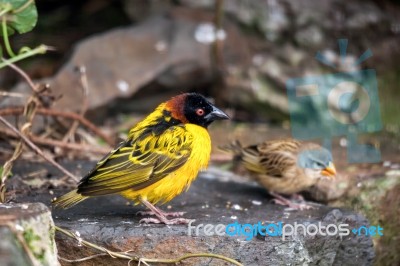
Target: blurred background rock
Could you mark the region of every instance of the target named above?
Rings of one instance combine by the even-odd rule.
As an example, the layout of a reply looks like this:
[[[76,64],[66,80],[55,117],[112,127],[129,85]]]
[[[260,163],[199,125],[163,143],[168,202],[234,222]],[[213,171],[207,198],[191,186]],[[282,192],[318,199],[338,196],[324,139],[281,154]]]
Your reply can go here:
[[[96,62],[98,69],[87,68],[94,73],[88,77],[91,84],[93,107],[110,106],[110,101],[120,97],[129,99],[130,106],[115,104],[123,109],[128,108],[132,111],[148,111],[160,99],[154,99],[155,91],[163,99],[178,92],[192,90],[203,92],[235,110],[235,119],[247,121],[266,121],[280,123],[288,119],[288,106],[285,89],[285,83],[288,78],[334,73],[334,69],[324,66],[314,59],[316,52],[320,51],[334,61],[339,62],[337,40],[344,37],[349,40],[347,55],[348,60],[356,60],[366,49],[371,49],[374,55],[361,65],[362,69],[372,68],[377,70],[383,122],[386,130],[396,133],[400,130],[396,113],[400,112],[396,90],[399,83],[400,69],[397,63],[400,56],[400,5],[395,1],[300,1],[290,0],[246,1],[232,0],[223,2],[222,26],[224,33],[221,62],[215,62],[209,38],[213,38],[213,31],[203,30],[214,21],[216,4],[213,0],[195,1],[187,0],[165,1],[156,0],[96,1],[64,1],[44,0],[37,3],[40,18],[34,31],[27,34],[16,36],[13,41],[16,45],[43,43],[55,47],[58,51],[22,62],[32,77],[37,79],[54,76],[57,81],[55,88],[66,98],[70,89],[71,71],[74,64],[91,62],[100,55],[108,54],[104,60],[100,59]],[[16,74],[8,70],[2,71],[0,85],[5,89],[16,83]],[[114,94],[102,101],[95,97],[97,89]],[[126,73],[132,80],[120,79],[118,71]],[[128,31],[116,36],[112,34],[123,27]],[[94,42],[82,50],[88,36]],[[219,63],[222,87],[215,67]],[[117,93],[119,87],[129,87],[127,92]],[[109,81],[105,84],[95,79],[102,77]],[[121,63],[121,58],[125,59],[126,63]]]
[[[229,109],[234,121],[248,123],[212,129],[214,144],[226,143],[227,139],[240,138],[246,144],[282,137],[290,137],[289,106],[286,94],[286,80],[297,77],[312,76],[352,70],[341,64],[337,40],[345,37],[349,41],[345,62],[353,62],[369,48],[374,55],[361,64],[358,69],[375,69],[377,74],[380,105],[383,127],[382,131],[364,140],[381,149],[383,161],[378,164],[348,165],[346,161],[346,139],[341,138],[334,141],[334,157],[344,175],[334,186],[323,183],[311,192],[314,198],[332,205],[351,207],[366,214],[372,224],[381,223],[386,230],[383,238],[376,239],[377,263],[381,265],[399,265],[398,248],[400,244],[398,213],[390,211],[400,205],[399,191],[400,181],[400,110],[398,89],[400,82],[400,2],[393,0],[376,1],[313,0],[229,0],[225,1],[205,0],[75,0],[69,1],[41,0],[36,3],[39,14],[38,26],[30,33],[13,36],[12,41],[16,49],[25,45],[33,46],[42,43],[55,47],[57,51],[23,61],[19,64],[33,79],[47,81],[61,98],[55,106],[59,109],[76,111],[80,109],[82,98],[76,66],[86,65],[90,91],[87,116],[99,124],[107,123],[118,124],[117,130],[125,130],[141,116],[153,109],[156,104],[175,94],[186,91],[197,91],[215,99],[219,105]],[[1,90],[28,91],[25,84],[19,81],[18,75],[10,69],[0,71],[0,86]],[[321,64],[314,58],[319,51],[338,66],[337,70]],[[27,99],[7,98],[0,101],[0,107],[21,104]],[[324,114],[316,101],[314,111]],[[214,32],[215,24],[219,30]]]

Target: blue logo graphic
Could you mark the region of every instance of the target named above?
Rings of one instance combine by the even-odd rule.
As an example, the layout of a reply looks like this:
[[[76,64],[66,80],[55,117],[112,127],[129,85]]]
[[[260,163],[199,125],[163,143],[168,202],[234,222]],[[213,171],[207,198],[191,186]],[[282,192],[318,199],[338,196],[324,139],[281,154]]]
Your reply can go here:
[[[357,140],[359,133],[371,133],[380,131],[382,127],[380,112],[376,74],[374,68],[316,76],[311,76],[289,79],[286,84],[291,122],[292,137],[302,140],[322,139],[324,147],[331,150],[331,138],[337,136],[347,136],[347,157],[349,163],[379,162],[381,158],[380,151],[371,145],[367,144],[360,144]],[[340,61],[343,66],[346,61],[347,39],[339,39]],[[318,51],[316,59],[322,63],[336,69],[336,64]],[[373,55],[368,48],[350,67],[355,67]]]

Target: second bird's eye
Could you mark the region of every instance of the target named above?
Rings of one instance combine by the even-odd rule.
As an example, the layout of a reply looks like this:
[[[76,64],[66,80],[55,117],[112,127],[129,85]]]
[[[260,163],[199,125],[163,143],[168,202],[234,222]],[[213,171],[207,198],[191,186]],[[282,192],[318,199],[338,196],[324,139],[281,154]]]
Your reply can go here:
[[[203,116],[205,112],[202,108],[200,108],[196,110],[196,114],[199,116]]]

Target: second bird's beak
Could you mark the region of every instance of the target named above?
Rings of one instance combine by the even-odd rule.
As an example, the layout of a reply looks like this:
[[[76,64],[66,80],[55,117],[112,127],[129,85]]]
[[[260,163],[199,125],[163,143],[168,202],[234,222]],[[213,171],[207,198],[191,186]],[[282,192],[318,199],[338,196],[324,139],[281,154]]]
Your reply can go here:
[[[328,167],[324,168],[326,169],[323,169],[321,173],[325,176],[331,179],[335,178],[336,176],[336,169],[333,163],[331,162],[330,161]]]
[[[221,110],[213,106],[213,108],[211,112],[204,117],[207,121],[211,122],[215,120],[220,120],[229,119],[229,116]]]

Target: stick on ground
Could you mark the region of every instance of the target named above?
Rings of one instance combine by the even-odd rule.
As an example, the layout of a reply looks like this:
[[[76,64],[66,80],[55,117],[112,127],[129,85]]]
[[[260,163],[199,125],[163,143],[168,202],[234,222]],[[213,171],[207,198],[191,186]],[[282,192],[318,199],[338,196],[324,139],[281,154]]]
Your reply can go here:
[[[0,117],[0,121],[17,134],[26,144],[28,146],[39,155],[45,159],[47,161],[53,165],[62,172],[71,178],[78,182],[79,180],[78,178],[63,167],[51,158],[47,156],[42,152],[40,148],[39,148],[31,141],[26,137],[17,129],[5,119],[1,116]]]

